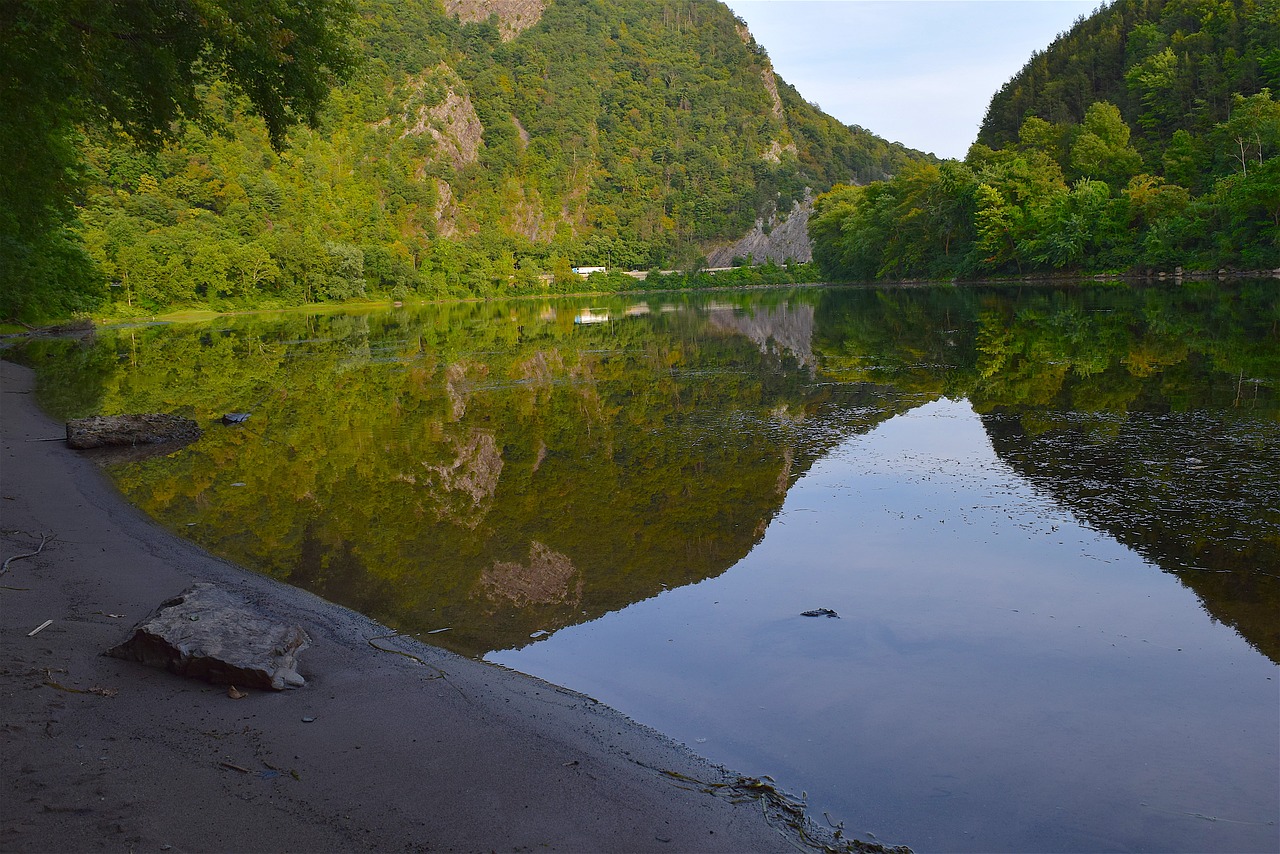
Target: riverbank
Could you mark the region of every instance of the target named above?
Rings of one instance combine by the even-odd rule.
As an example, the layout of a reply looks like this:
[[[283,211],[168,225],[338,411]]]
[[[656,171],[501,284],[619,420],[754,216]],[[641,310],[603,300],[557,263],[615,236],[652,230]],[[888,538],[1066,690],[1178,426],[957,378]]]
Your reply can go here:
[[[91,327],[154,323],[203,322],[220,317],[288,312],[333,313],[377,311],[392,307],[491,302],[495,300],[531,300],[633,297],[650,294],[698,294],[790,288],[880,288],[893,289],[931,287],[1028,286],[1053,286],[1076,283],[1108,285],[1157,285],[1264,278],[1280,278],[1280,269],[1243,271],[1222,269],[1147,273],[1102,273],[1084,274],[1046,273],[1008,277],[967,280],[912,279],[874,282],[814,281],[707,284],[690,287],[645,287],[557,292],[455,296],[433,298],[416,296],[400,301],[389,297],[293,305],[214,309],[206,306],[182,307],[158,313],[109,313],[67,319],[64,323],[34,327],[12,321],[0,321],[0,339],[52,334],[71,334]],[[720,268],[713,272],[732,274],[743,268]],[[634,277],[633,273],[621,273],[621,277]]]
[[[803,843],[796,818],[769,785],[756,787],[585,696],[403,638],[375,639],[389,630],[360,615],[220,560],[160,528],[122,500],[94,464],[57,441],[64,429],[36,408],[31,371],[0,360],[0,554],[7,558],[35,551],[43,535],[52,537],[37,555],[11,561],[0,582],[0,692],[5,707],[0,762],[6,770],[0,817],[0,851],[349,851],[354,850],[791,851]],[[232,699],[225,689],[101,655],[162,601],[197,581],[210,581],[231,589],[274,617],[303,626],[313,641],[300,660],[307,687]]]

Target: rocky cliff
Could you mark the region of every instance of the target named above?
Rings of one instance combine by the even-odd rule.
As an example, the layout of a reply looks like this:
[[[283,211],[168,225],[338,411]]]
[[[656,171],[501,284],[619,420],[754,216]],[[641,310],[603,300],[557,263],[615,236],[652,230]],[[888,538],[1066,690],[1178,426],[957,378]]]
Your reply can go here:
[[[794,202],[791,211],[780,217],[775,211],[766,219],[757,219],[751,232],[735,242],[715,248],[707,254],[707,267],[731,266],[737,259],[750,259],[754,264],[769,261],[781,264],[789,261],[800,262],[812,261],[812,247],[807,230],[808,222],[813,210],[813,197],[807,192],[805,198]]]

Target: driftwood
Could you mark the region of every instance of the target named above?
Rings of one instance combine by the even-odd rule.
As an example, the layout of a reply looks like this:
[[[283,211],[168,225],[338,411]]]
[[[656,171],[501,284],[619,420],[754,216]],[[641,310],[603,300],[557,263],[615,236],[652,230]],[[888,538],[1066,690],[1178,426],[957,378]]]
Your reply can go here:
[[[35,551],[27,553],[12,556],[6,559],[0,566],[0,575],[8,570],[10,564],[15,561],[37,556],[41,553],[48,542],[55,538],[56,535],[47,535],[40,533],[41,542]]]
[[[96,416],[68,421],[66,425],[68,447],[79,450],[95,448],[146,445],[168,443],[185,443],[197,439],[201,434],[200,426],[193,420],[168,414],[132,414],[134,415]]]

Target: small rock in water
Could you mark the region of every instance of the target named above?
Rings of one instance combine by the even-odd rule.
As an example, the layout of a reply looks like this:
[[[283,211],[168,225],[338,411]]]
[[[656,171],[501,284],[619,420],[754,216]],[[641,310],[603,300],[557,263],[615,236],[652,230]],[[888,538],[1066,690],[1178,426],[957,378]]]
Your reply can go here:
[[[243,412],[224,414],[221,419],[223,424],[230,425],[236,425],[244,423],[250,417],[250,413]]]
[[[838,613],[833,610],[825,608],[820,608],[802,612],[801,616],[812,617],[822,617],[837,618],[839,617]]]

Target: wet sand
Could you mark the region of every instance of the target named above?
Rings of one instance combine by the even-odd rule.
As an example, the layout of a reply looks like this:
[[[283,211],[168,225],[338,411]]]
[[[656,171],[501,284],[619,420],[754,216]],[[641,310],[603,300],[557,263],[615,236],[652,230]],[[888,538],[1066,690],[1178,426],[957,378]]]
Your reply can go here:
[[[803,845],[791,824],[774,819],[768,798],[733,797],[735,775],[583,695],[403,638],[376,640],[380,652],[369,641],[390,631],[364,616],[220,560],[161,528],[123,500],[93,462],[55,440],[65,429],[36,408],[31,371],[0,361],[0,559],[35,551],[42,534],[54,536],[38,555],[13,561],[0,577],[0,768],[0,851],[665,851],[792,851]],[[300,657],[306,687],[231,699],[226,689],[102,655],[157,605],[197,581],[211,581],[239,593],[266,614],[304,626],[313,643]]]

